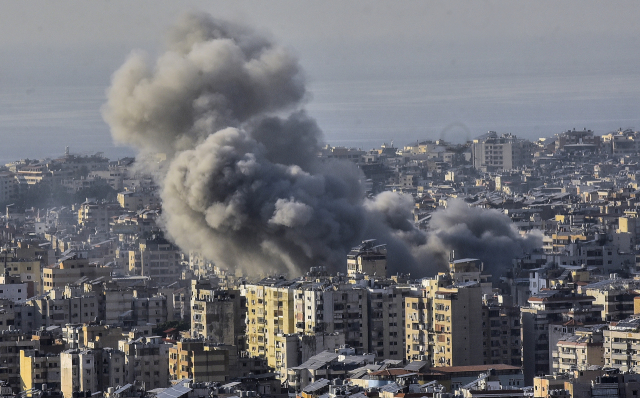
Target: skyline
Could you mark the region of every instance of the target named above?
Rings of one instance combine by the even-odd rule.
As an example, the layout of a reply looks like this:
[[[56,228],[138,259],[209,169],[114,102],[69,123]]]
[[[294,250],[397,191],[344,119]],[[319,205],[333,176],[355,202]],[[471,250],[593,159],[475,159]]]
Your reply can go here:
[[[65,145],[80,153],[104,152],[111,157],[134,154],[113,146],[109,132],[99,113],[111,75],[133,49],[141,49],[153,56],[162,45],[163,33],[183,10],[198,9],[224,19],[239,20],[270,36],[296,53],[306,75],[309,94],[304,106],[325,133],[325,141],[333,145],[359,146],[365,149],[393,140],[399,146],[420,139],[444,138],[456,142],[494,130],[529,139],[549,136],[571,128],[588,128],[600,135],[619,128],[640,128],[640,73],[633,69],[640,57],[633,50],[640,42],[640,28],[632,23],[640,8],[633,2],[617,2],[617,7],[581,2],[511,4],[507,2],[445,3],[435,2],[410,4],[400,8],[381,3],[358,2],[329,6],[317,1],[302,5],[286,1],[264,5],[245,2],[189,2],[186,8],[169,2],[142,2],[131,4],[118,1],[93,5],[70,2],[50,3],[34,1],[8,4],[0,20],[0,56],[6,61],[0,68],[0,134],[5,141],[0,153],[0,159],[50,156],[63,153]],[[31,146],[35,138],[41,145]]]

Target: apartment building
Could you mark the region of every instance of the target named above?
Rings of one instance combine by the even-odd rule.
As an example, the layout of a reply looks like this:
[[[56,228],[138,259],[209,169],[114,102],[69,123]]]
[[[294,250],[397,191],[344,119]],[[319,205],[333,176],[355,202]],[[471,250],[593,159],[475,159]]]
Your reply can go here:
[[[247,305],[247,319],[246,324],[247,346],[250,355],[266,358],[269,366],[276,368],[280,368],[284,354],[282,350],[284,345],[285,335],[297,332],[294,314],[294,298],[296,294],[296,289],[303,283],[298,281],[288,281],[284,279],[277,279],[267,278],[256,284],[244,286],[243,290]]]
[[[39,341],[33,340],[30,333],[24,333],[19,330],[5,330],[0,333],[0,364],[3,364],[0,368],[0,378],[8,383],[14,390],[18,390],[21,385],[20,368],[20,350],[39,349]]]
[[[608,330],[603,330],[604,365],[607,367],[615,368],[625,372],[631,371],[636,372],[640,371],[640,317],[634,316],[614,324],[610,324]]]
[[[191,287],[191,332],[193,337],[201,337],[212,343],[219,344],[233,345],[244,348],[245,320],[244,297],[240,295],[240,290],[232,289],[227,290],[216,288],[208,281],[199,281],[193,280]]]
[[[82,279],[91,280],[99,278],[110,279],[112,270],[112,267],[89,263],[88,259],[79,257],[73,253],[55,264],[47,266],[43,270],[43,291],[47,292],[53,289],[64,289],[67,285],[75,283]]]
[[[150,337],[139,337],[135,339],[118,341],[118,349],[124,353],[125,363],[125,369],[124,376],[127,383],[135,383],[143,386],[147,390],[151,390],[157,388],[165,388],[170,386],[169,379],[169,350],[172,345],[164,342],[160,336],[154,336]]]
[[[367,306],[369,310],[368,321],[369,345],[368,353],[373,353],[379,358],[400,360],[404,359],[405,336],[404,335],[404,297],[411,291],[407,288],[402,288],[398,286],[388,286],[383,288],[371,288],[367,289]]]
[[[184,339],[169,349],[169,374],[171,380],[190,379],[197,382],[224,382],[229,379],[230,369],[233,365],[235,347],[230,349],[228,346],[210,346],[205,344],[202,340],[194,339]]]
[[[510,134],[504,134],[500,136],[494,131],[491,131],[486,134],[478,138],[474,139],[471,147],[472,153],[472,162],[475,169],[486,171],[496,171],[516,169],[531,164],[532,156],[530,142],[520,139]]]
[[[72,398],[74,393],[83,392],[87,392],[92,393],[102,391],[111,386],[122,385],[125,381],[124,365],[125,363],[124,353],[120,351],[109,348],[92,347],[92,348],[82,350],[76,349],[71,349],[64,351],[60,354],[60,360],[61,388],[64,398]]]
[[[370,347],[369,318],[370,314],[369,305],[369,292],[361,286],[342,283],[325,283],[308,284],[300,286],[295,293],[294,309],[295,313],[295,332],[304,334],[325,333],[343,333],[345,337],[345,343],[360,353],[369,352]]]
[[[427,361],[435,366],[459,366],[483,364],[485,361],[483,347],[484,338],[479,327],[483,322],[482,295],[490,284],[480,271],[481,265],[479,261],[474,259],[463,259],[450,262],[450,273],[439,273],[435,278],[422,280],[422,286],[419,292],[405,298],[406,359]]]
[[[482,314],[483,352],[484,364],[505,364],[515,366],[521,366],[521,316],[519,307],[513,307],[502,304],[485,296],[483,299]]]
[[[379,277],[385,277],[387,273],[387,266],[386,245],[379,245],[376,240],[365,240],[359,245],[351,249],[347,256],[347,274],[352,277],[358,274],[375,275]]]
[[[636,292],[640,289],[640,280],[614,278],[590,284],[581,288],[580,291],[595,298],[594,305],[602,306],[601,317],[603,321],[617,321],[625,319],[634,314],[634,298],[640,294]]]
[[[43,384],[52,389],[61,390],[60,355],[57,353],[51,353],[43,352],[33,349],[20,350],[20,387],[21,391],[27,391],[33,389],[43,390]]]
[[[125,191],[117,193],[117,200],[122,209],[133,211],[140,210],[149,207],[159,207],[161,203],[161,200],[156,191]]]
[[[30,319],[32,323],[30,329],[36,330],[42,327],[58,326],[62,327],[69,323],[86,323],[93,322],[100,319],[100,306],[99,299],[94,292],[80,295],[73,295],[67,290],[66,295],[64,291],[56,290],[50,290],[48,295],[36,297],[27,301],[26,307],[32,309]]]
[[[42,283],[41,260],[37,259],[22,259],[14,257],[7,260],[5,267],[5,274],[8,273],[9,275],[18,277],[20,281],[27,283],[32,283],[34,291],[33,294],[38,294],[42,293]]]
[[[78,225],[87,228],[93,228],[98,231],[109,231],[110,222],[112,218],[121,215],[122,210],[118,203],[100,203],[90,200],[81,203],[78,209]]]
[[[140,265],[140,275],[147,276],[152,280],[161,284],[169,284],[179,279],[180,275],[181,254],[179,249],[169,241],[160,236],[155,236],[150,239],[142,240],[139,243]]]
[[[527,306],[521,308],[522,328],[521,336],[522,346],[522,363],[526,383],[533,383],[533,376],[549,374],[551,367],[550,330],[550,324],[570,320],[565,314],[573,308],[591,309],[594,298],[590,296],[576,294],[570,290],[564,289],[556,290],[543,290],[529,298]]]
[[[604,324],[592,327],[579,327],[573,334],[569,334],[561,338],[552,349],[552,368],[553,372],[562,373],[568,373],[575,370],[583,371],[594,365],[605,366],[603,340],[603,334]]]

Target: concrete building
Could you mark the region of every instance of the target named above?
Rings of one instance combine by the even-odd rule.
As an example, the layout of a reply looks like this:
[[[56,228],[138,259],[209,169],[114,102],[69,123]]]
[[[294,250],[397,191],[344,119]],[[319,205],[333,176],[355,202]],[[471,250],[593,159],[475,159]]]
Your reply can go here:
[[[482,295],[490,285],[487,281],[487,276],[481,275],[479,261],[474,259],[463,259],[450,262],[450,273],[440,273],[433,279],[423,279],[420,293],[405,298],[405,308],[406,358],[412,360],[422,360],[437,366],[458,366],[477,365],[485,363],[483,344],[484,338],[479,327],[483,322]]]
[[[377,245],[375,240],[365,240],[360,245],[351,249],[347,256],[347,272],[349,276],[354,276],[358,274],[375,275],[381,277],[385,277],[387,272],[387,268],[386,245]]]
[[[133,211],[149,208],[159,207],[161,203],[161,200],[156,191],[139,191],[135,192],[131,191],[126,191],[117,193],[117,200],[122,209]]]
[[[490,132],[478,138],[474,139],[471,147],[472,153],[472,161],[474,168],[484,171],[496,171],[516,169],[531,164],[532,156],[531,142],[520,139],[510,134],[504,134],[499,137],[496,132],[490,131]]]
[[[562,373],[567,373],[576,370],[583,371],[594,365],[602,366],[605,365],[604,357],[603,338],[603,326],[595,328],[579,328],[575,332],[560,339],[552,349],[552,368],[553,372]]]
[[[147,390],[169,387],[169,350],[172,345],[164,342],[159,336],[154,336],[150,337],[141,337],[131,340],[120,340],[118,349],[124,353],[125,361],[125,371],[124,375],[127,383],[136,383],[143,386]]]
[[[281,279],[266,279],[256,284],[246,285],[243,289],[243,293],[246,298],[247,308],[247,319],[246,324],[247,346],[250,355],[266,358],[269,366],[280,369],[283,356],[281,345],[285,339],[285,335],[295,333],[296,325],[294,315],[294,298],[296,294],[296,288],[302,283]]]
[[[78,225],[87,228],[93,228],[99,231],[109,231],[110,222],[112,218],[121,215],[122,210],[118,203],[100,203],[91,200],[87,200],[80,205],[78,211]]]
[[[521,366],[521,342],[520,337],[521,321],[520,308],[505,305],[485,296],[482,308],[483,350],[484,364],[505,364],[515,366]]]
[[[606,322],[623,320],[634,314],[634,298],[640,294],[637,292],[640,287],[640,281],[629,279],[617,279],[609,279],[587,285],[579,289],[584,293],[595,298],[594,305],[602,306],[601,319]]]
[[[603,330],[604,366],[614,368],[627,372],[631,371],[636,372],[640,371],[640,318],[634,316],[621,321],[614,325],[610,324],[608,330]]]
[[[239,290],[231,289],[227,290],[217,289],[204,281],[197,281],[193,280],[191,290],[191,332],[193,337],[201,337],[210,342],[216,344],[234,345],[240,347],[244,347],[245,319],[244,296],[242,298]]]
[[[8,260],[6,264],[6,271],[12,276],[16,276],[23,282],[33,284],[34,294],[40,294],[42,291],[42,284],[41,259],[24,259],[13,257]]]
[[[63,289],[68,285],[78,282],[82,278],[89,280],[93,280],[99,278],[110,279],[112,270],[110,267],[97,264],[92,264],[85,258],[80,258],[75,255],[71,255],[52,265],[48,266],[43,269],[43,291],[46,292],[56,288]]]
[[[568,290],[544,290],[529,298],[527,307],[521,307],[522,327],[521,339],[522,343],[522,358],[523,370],[526,383],[533,383],[534,376],[549,374],[551,367],[551,358],[549,328],[551,323],[569,320],[563,314],[575,307],[592,308],[594,297],[576,294]]]
[[[0,379],[6,381],[15,391],[19,390],[21,385],[20,370],[20,350],[39,349],[39,342],[32,339],[31,333],[24,333],[19,330],[5,330],[0,333],[0,364],[3,364],[0,368]]]
[[[404,351],[405,344],[404,327],[404,297],[410,293],[409,288],[401,288],[397,286],[390,286],[382,288],[371,288],[367,289],[367,306],[369,311],[368,318],[369,347],[366,353],[374,353],[379,358],[401,360],[405,358]]]
[[[139,242],[140,264],[140,275],[147,276],[152,280],[161,284],[169,284],[174,282],[179,279],[180,271],[181,257],[180,250],[174,245],[162,237],[155,236],[151,239],[143,240]]]
[[[95,393],[104,390],[110,386],[122,385],[125,381],[125,362],[124,353],[110,348],[100,348],[94,347],[86,350],[71,349],[64,351],[60,354],[61,382],[61,390],[65,398],[72,398],[74,393],[81,392]]]
[[[43,386],[56,390],[61,390],[60,355],[58,354],[42,352],[34,349],[27,349],[25,350],[20,350],[20,387],[21,391],[26,391],[34,389],[42,390]]]
[[[197,382],[224,382],[228,380],[230,375],[230,368],[235,366],[233,363],[236,349],[223,346],[219,347],[206,345],[202,340],[192,339],[184,339],[169,349],[169,374],[171,380],[191,379]]]

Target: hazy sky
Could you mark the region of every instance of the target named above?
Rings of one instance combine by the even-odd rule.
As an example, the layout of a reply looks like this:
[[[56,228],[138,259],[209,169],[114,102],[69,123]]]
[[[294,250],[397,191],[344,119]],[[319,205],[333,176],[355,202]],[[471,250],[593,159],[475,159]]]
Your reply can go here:
[[[91,151],[89,144],[79,144],[87,136],[93,145],[111,150],[107,127],[101,122],[98,110],[111,75],[132,49],[141,48],[153,54],[161,48],[164,32],[180,13],[191,10],[207,11],[216,17],[240,21],[266,33],[278,42],[291,48],[299,57],[309,79],[309,112],[316,117],[330,142],[363,143],[393,139],[399,142],[442,136],[453,140],[480,134],[489,129],[514,133],[529,138],[554,134],[568,128],[591,128],[600,134],[619,127],[640,128],[640,2],[542,1],[406,1],[402,2],[362,1],[110,1],[95,2],[73,1],[20,1],[3,3],[0,21],[0,136],[0,160],[13,156],[33,139],[25,142],[25,135],[43,137],[40,153],[24,149],[25,156],[37,156],[69,145]]]

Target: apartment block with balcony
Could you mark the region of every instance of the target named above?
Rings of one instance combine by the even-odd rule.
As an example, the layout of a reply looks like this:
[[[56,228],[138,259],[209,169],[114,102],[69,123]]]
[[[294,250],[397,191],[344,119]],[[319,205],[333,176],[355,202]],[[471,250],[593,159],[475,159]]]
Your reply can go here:
[[[526,383],[532,383],[534,376],[549,374],[551,366],[550,324],[568,320],[565,314],[573,308],[592,309],[593,297],[578,294],[566,289],[559,289],[555,290],[543,290],[529,298],[527,306],[521,308],[522,330],[521,334],[522,348],[522,363]]]
[[[605,366],[603,340],[603,331],[606,325],[597,325],[590,327],[582,327],[577,329],[574,333],[561,338],[552,349],[552,368],[553,372],[562,373],[568,373],[576,370],[581,371],[587,370],[592,365]]]
[[[191,287],[191,329],[192,337],[201,337],[210,342],[218,344],[234,345],[242,350],[244,346],[245,326],[245,307],[244,302],[245,298],[241,296],[240,290],[234,289],[229,290],[217,288],[206,281],[199,281],[193,280]]]
[[[640,317],[634,316],[626,319],[615,324],[610,324],[608,330],[603,330],[604,365],[607,367],[616,368],[623,372],[640,372]]]

